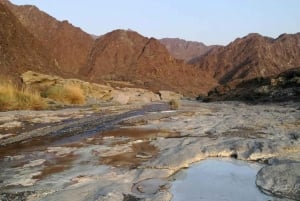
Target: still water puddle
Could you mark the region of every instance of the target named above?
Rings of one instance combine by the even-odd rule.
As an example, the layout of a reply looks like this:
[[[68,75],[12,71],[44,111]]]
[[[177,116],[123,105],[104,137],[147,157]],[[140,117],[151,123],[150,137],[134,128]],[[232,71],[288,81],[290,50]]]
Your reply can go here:
[[[268,201],[273,199],[260,192],[255,184],[256,174],[262,166],[258,164],[244,162],[242,161],[226,159],[209,159],[193,165],[189,168],[180,172],[175,176],[175,180],[172,185],[171,190],[173,197],[172,201],[184,201],[186,200],[193,201]]]

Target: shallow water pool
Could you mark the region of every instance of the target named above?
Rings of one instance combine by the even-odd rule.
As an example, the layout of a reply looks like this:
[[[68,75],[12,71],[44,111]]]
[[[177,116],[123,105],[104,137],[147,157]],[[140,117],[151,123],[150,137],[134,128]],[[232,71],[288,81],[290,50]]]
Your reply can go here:
[[[262,165],[255,163],[249,163],[241,161],[228,159],[208,159],[193,165],[189,168],[182,171],[175,175],[175,180],[172,185],[171,190],[173,197],[172,201],[229,201],[267,201],[272,200],[272,197],[267,196],[259,191],[255,184],[256,175],[258,171],[262,166]]]

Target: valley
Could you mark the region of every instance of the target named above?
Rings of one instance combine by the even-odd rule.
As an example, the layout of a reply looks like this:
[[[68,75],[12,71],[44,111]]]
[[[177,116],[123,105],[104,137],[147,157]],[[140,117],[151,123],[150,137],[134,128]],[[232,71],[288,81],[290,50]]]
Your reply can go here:
[[[60,21],[33,5],[16,5],[7,0],[0,0],[0,201],[44,201],[61,200],[84,201],[133,201],[218,200],[222,199],[239,200],[247,193],[248,200],[296,201],[300,199],[300,33],[279,35],[276,39],[256,33],[252,33],[236,39],[227,45],[212,45],[170,37],[160,39],[145,36],[133,30],[116,29],[98,36],[87,33],[67,20]]]

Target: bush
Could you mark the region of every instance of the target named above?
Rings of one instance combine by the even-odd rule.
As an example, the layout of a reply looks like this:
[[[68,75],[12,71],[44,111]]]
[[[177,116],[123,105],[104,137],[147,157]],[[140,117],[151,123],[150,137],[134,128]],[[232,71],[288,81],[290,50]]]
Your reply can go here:
[[[19,89],[11,83],[2,81],[0,84],[0,111],[12,110],[25,109],[44,109],[48,106],[47,105],[41,97],[40,94],[34,91],[27,89]]]
[[[169,101],[170,109],[173,110],[177,110],[178,109],[180,105],[178,100],[175,100],[173,99]]]
[[[85,97],[82,89],[78,86],[72,85],[60,86],[56,85],[58,86],[49,87],[44,94],[45,97],[61,102],[67,104],[81,104],[85,103]]]

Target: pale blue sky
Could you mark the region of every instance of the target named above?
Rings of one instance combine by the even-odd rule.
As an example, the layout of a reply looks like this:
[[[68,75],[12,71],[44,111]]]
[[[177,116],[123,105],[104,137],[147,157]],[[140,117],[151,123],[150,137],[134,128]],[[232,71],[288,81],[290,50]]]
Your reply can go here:
[[[176,37],[190,40],[203,42],[208,45],[215,44],[227,44],[238,37],[242,37],[250,33],[256,32],[266,36],[275,37],[283,33],[293,33],[300,32],[300,0],[83,0],[10,0],[16,4],[30,4],[35,5],[49,14],[60,20],[67,20],[74,25],[80,27],[86,32],[97,35],[101,35],[106,33],[115,29],[131,29],[136,31],[145,36],[158,38],[169,37]]]

